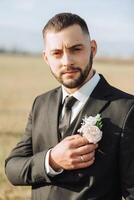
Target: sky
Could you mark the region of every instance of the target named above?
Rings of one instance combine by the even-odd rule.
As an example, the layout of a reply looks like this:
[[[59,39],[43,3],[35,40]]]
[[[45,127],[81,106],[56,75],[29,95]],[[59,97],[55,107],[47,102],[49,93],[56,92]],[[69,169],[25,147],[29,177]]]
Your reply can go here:
[[[125,57],[126,58],[134,57],[134,0],[22,0],[0,0],[0,48],[11,49],[18,49],[23,51],[27,51],[35,53],[41,53],[43,49],[42,29],[49,19],[59,12],[71,12],[79,15],[86,20],[89,30],[91,34],[91,38],[96,40],[98,45],[98,51],[97,55],[100,56]]]

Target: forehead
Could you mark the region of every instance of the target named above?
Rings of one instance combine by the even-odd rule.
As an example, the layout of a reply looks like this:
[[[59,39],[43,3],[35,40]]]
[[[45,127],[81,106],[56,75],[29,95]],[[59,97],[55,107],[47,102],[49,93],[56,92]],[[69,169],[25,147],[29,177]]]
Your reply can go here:
[[[50,50],[53,49],[60,49],[64,47],[68,48],[74,45],[80,44],[85,45],[89,42],[90,39],[88,34],[84,33],[79,25],[72,25],[74,26],[70,26],[64,29],[59,32],[56,32],[52,31],[52,30],[47,32],[45,38],[45,48]]]

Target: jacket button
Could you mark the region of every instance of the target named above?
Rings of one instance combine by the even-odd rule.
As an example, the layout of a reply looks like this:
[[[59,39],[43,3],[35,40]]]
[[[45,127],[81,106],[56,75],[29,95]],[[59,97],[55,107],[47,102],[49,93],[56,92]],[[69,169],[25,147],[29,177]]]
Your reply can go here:
[[[84,176],[83,175],[82,173],[78,173],[78,175],[80,178]]]

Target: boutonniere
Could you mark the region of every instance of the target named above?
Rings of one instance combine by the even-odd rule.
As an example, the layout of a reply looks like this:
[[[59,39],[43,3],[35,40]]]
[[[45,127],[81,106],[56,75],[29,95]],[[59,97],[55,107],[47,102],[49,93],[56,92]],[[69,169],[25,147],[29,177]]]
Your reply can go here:
[[[89,116],[85,116],[82,121],[83,121],[81,125],[80,129],[78,129],[78,131],[82,136],[86,137],[89,142],[92,143],[96,144],[97,142],[101,140],[102,136],[102,130],[101,132],[102,124],[102,119],[100,114],[97,114],[95,117],[91,116],[87,117]]]

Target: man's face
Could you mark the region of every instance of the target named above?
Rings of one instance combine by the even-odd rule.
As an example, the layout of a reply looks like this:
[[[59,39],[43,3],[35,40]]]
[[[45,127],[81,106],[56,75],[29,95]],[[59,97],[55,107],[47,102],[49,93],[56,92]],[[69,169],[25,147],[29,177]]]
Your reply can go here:
[[[83,33],[80,26],[76,25],[73,25],[59,32],[55,32],[51,31],[46,33],[45,40],[45,51],[44,56],[47,63],[50,66],[52,73],[59,82],[67,88],[78,88],[89,79],[89,77],[92,66],[93,53],[91,49],[92,45],[92,42],[87,34]]]

